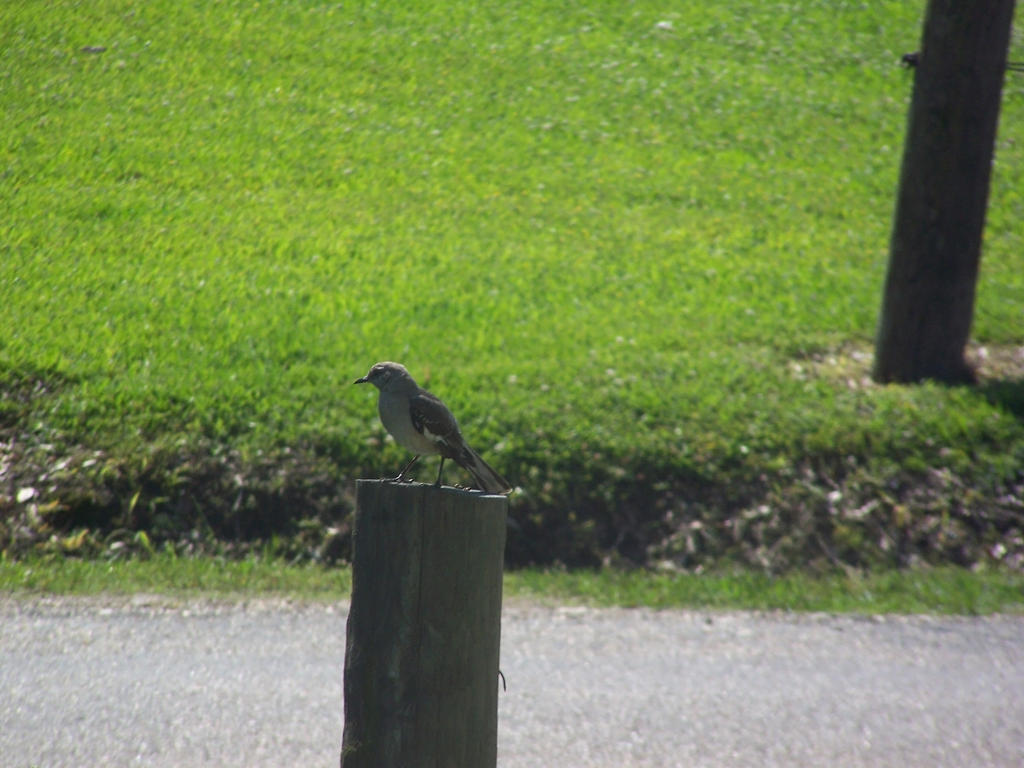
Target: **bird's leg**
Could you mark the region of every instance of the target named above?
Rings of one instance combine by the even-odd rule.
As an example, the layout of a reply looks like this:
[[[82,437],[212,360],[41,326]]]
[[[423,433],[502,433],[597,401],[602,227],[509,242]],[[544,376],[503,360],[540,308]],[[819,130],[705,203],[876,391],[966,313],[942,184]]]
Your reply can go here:
[[[441,481],[444,461],[445,461],[445,457],[441,456],[438,475],[434,485],[439,487],[441,485]]]
[[[405,475],[416,462],[419,458],[419,455],[415,455],[405,466],[396,478],[394,478],[393,482],[405,482]]]

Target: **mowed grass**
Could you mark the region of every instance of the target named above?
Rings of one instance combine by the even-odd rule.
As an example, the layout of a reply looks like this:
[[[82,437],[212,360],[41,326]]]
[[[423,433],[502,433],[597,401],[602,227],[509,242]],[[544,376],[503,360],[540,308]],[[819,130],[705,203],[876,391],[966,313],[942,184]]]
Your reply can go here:
[[[382,443],[371,392],[348,386],[376,360],[397,359],[455,408],[469,439],[533,499],[543,496],[554,466],[599,466],[656,482],[688,474],[726,485],[735,474],[766,476],[821,457],[956,471],[981,485],[1019,476],[1024,450],[1020,382],[983,389],[867,386],[863,381],[880,298],[912,74],[897,64],[919,42],[923,2],[664,3],[427,2],[358,6],[307,2],[138,3],[104,2],[18,2],[0,8],[0,92],[5,114],[0,139],[0,378],[6,392],[0,416],[41,441],[65,440],[120,455],[204,438],[248,456],[285,446],[310,446],[333,457],[341,472],[395,473],[404,452]],[[1024,344],[1024,77],[1007,75],[974,331],[976,342],[994,348]],[[817,364],[854,350],[853,369]],[[1024,56],[1019,34],[1010,58]]]
[[[30,597],[48,594],[73,595],[111,595],[154,594],[203,597],[235,597],[239,599],[274,596],[308,600],[323,599],[348,599],[351,588],[351,571],[347,568],[327,568],[313,564],[290,564],[278,558],[251,556],[242,559],[217,557],[179,557],[167,552],[159,552],[150,557],[113,560],[54,557],[13,560],[0,557],[0,592]]]
[[[682,608],[806,611],[845,613],[935,613],[973,615],[1001,612],[1016,613],[1024,612],[1024,575],[1001,570],[970,572],[952,567],[926,570],[870,572],[825,575],[794,572],[779,576],[743,571],[697,574],[665,574],[607,569],[597,572],[579,571],[545,572],[527,570],[506,575],[506,594],[549,602],[557,601],[602,606],[648,607],[661,609]]]
[[[549,605],[575,605],[641,607],[661,609],[717,609],[819,611],[842,613],[931,613],[977,615],[999,612],[1020,613],[1024,608],[1024,575],[995,569],[970,572],[960,569],[944,568],[913,571],[819,576],[797,573],[775,577],[747,572],[692,574],[613,570],[544,571],[530,568],[504,574],[505,602],[514,606],[518,600]],[[238,600],[273,597],[297,600],[348,600],[351,588],[351,571],[347,568],[327,568],[313,564],[294,565],[273,557],[250,556],[244,559],[178,557],[161,551],[150,558],[109,561],[66,558],[41,558],[17,561],[0,558],[0,593],[22,598],[50,594],[73,595],[161,595],[173,598],[212,598]]]

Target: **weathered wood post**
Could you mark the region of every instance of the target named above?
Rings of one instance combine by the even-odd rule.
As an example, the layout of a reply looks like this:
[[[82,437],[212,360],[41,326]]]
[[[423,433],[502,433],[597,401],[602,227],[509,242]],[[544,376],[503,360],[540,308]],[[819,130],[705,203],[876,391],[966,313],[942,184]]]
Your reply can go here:
[[[341,759],[341,768],[493,768],[496,764],[498,671],[504,546],[506,535],[507,498],[445,487],[359,479],[357,486],[351,602],[348,619],[344,674],[345,721]]]

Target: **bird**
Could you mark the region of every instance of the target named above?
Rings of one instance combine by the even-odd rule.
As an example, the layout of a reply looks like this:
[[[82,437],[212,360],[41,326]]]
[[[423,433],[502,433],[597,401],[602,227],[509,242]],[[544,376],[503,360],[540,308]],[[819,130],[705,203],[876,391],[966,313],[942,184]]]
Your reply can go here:
[[[438,397],[420,387],[402,364],[388,361],[375,363],[366,375],[355,380],[354,384],[372,383],[379,390],[378,411],[382,423],[398,444],[415,455],[394,480],[401,483],[409,470],[422,455],[440,455],[440,465],[435,486],[440,486],[445,459],[452,460],[471,474],[480,490],[492,494],[508,494],[513,490],[511,484],[481,458],[466,442],[451,411]]]

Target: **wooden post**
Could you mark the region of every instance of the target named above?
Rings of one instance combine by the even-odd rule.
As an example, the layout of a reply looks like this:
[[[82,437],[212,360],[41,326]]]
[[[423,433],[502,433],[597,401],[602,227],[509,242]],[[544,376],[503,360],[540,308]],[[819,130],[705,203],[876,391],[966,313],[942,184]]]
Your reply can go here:
[[[928,0],[920,56],[915,73],[890,245],[889,262],[877,332],[873,378],[880,383],[897,382],[909,383],[930,379],[952,384],[974,382],[977,377],[963,355],[971,329],[1001,97],[1015,1],[965,2],[961,0]]]
[[[357,483],[351,603],[348,619],[344,677],[345,720],[341,758],[341,768],[495,768],[497,749],[497,698],[503,559],[506,531],[507,498],[445,487],[360,479]]]

